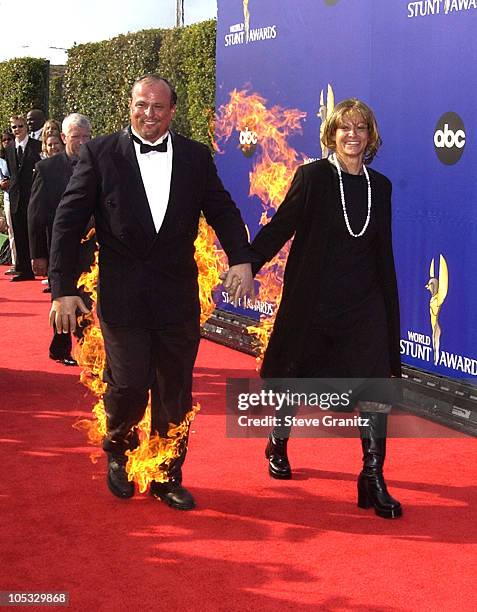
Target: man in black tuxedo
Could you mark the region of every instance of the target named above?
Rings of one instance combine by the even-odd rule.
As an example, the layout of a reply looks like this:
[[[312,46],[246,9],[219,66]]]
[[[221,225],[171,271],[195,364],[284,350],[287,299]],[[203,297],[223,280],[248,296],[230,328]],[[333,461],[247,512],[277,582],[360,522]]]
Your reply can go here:
[[[91,124],[87,117],[78,113],[69,114],[63,121],[61,137],[65,145],[65,150],[51,157],[40,161],[36,164],[35,173],[28,210],[28,221],[30,252],[32,259],[32,267],[35,274],[45,276],[48,272],[48,263],[54,217],[62,196],[73,173],[73,169],[78,160],[81,146],[91,139]],[[50,358],[69,366],[76,365],[76,361],[71,356],[72,344],[70,333],[54,333],[49,349]],[[80,247],[77,277],[84,271],[88,271],[94,256],[95,240],[91,239],[81,243]]]
[[[224,283],[236,299],[253,292],[250,262],[253,258],[239,211],[222,185],[207,147],[170,131],[169,126],[176,110],[176,95],[171,85],[158,75],[145,75],[136,81],[131,91],[130,113],[131,127],[115,134],[97,138],[83,146],[78,164],[56,213],[50,257],[50,274],[53,302],[50,316],[60,332],[75,328],[76,310],[87,310],[75,293],[74,273],[79,243],[88,219],[94,213],[99,250],[99,290],[98,307],[107,360],[104,377],[108,387],[104,397],[107,420],[107,433],[102,447],[108,454],[108,486],[114,495],[125,498],[134,495],[134,485],[127,480],[125,451],[137,446],[136,426],[143,415],[152,388],[152,431],[166,437],[170,423],[179,424],[192,406],[192,371],[199,344],[199,302],[194,247],[201,212],[215,230],[231,264]],[[168,466],[168,482],[151,484],[151,494],[175,508],[189,510],[195,506],[193,496],[181,485],[186,448],[184,444],[179,457]]]
[[[41,143],[28,136],[26,119],[22,116],[12,116],[10,122],[12,131],[15,137],[15,146],[7,147],[5,151],[10,178],[9,196],[13,230],[16,248],[16,260],[15,271],[17,275],[12,277],[12,281],[34,280],[34,275],[31,265],[29,247],[27,215],[35,165],[40,159]]]

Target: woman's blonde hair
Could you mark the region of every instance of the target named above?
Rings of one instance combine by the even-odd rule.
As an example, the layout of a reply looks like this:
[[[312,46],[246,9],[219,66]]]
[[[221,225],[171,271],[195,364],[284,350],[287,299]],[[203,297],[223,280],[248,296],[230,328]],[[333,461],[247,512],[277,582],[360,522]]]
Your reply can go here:
[[[43,125],[43,129],[41,133],[41,138],[46,138],[47,134],[49,135],[53,132],[58,132],[58,134],[61,134],[61,127],[59,123],[53,119],[47,119]]]
[[[42,147],[42,152],[45,158],[48,156],[47,152],[46,141],[49,136],[57,136],[62,144],[61,135],[61,126],[56,120],[52,119],[48,119],[43,126],[41,139]]]
[[[367,164],[373,160],[378,150],[382,143],[378,130],[376,119],[372,110],[363,102],[355,98],[351,98],[343,101],[336,105],[331,114],[325,121],[321,142],[328,148],[335,151],[336,147],[336,131],[341,125],[345,117],[358,113],[367,124],[368,132],[368,142],[364,156],[364,162]]]

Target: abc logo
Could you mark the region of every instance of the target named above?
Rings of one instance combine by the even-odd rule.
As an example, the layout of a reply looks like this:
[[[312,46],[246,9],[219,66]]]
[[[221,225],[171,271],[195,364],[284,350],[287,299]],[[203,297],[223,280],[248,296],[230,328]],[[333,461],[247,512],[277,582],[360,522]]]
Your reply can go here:
[[[240,148],[245,157],[251,157],[254,153],[257,147],[258,139],[256,132],[252,131],[246,126],[245,129],[240,131],[239,138]]]
[[[441,116],[436,125],[434,135],[434,145],[436,153],[440,161],[447,165],[453,165],[459,161],[463,153],[466,142],[466,135],[464,125],[462,119],[455,112],[448,112]]]

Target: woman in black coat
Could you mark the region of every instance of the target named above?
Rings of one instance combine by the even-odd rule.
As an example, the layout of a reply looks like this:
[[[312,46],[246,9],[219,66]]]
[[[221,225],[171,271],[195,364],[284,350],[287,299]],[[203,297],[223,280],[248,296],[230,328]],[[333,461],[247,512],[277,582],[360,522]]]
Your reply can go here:
[[[270,222],[260,231],[251,245],[261,261],[253,266],[255,272],[276,254],[289,239],[294,236],[285,271],[282,299],[261,371],[262,378],[387,378],[401,376],[399,344],[399,306],[391,237],[391,183],[386,177],[366,166],[374,157],[381,143],[374,114],[368,106],[356,99],[348,99],[337,105],[325,124],[321,142],[334,153],[329,157],[300,167],[283,202]],[[401,504],[389,495],[383,476],[385,454],[387,414],[384,405],[367,402],[360,406],[361,415],[369,424],[360,428],[364,466],[358,480],[358,506],[368,508],[372,506],[380,517],[395,518],[402,514]],[[270,475],[275,478],[292,478],[287,454],[288,431],[283,435],[283,429],[272,431],[266,451]]]

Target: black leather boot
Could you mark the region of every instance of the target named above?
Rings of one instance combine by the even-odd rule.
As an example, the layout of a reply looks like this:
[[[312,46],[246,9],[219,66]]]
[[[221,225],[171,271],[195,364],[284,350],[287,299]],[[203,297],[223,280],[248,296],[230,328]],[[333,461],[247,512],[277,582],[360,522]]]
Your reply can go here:
[[[358,508],[374,508],[376,515],[385,518],[399,518],[402,514],[402,508],[400,502],[393,498],[388,492],[383,473],[383,468],[386,450],[387,422],[387,414],[379,413],[360,413],[361,418],[368,421],[367,425],[359,426],[363,452],[363,469],[358,478]]]
[[[279,479],[292,479],[292,473],[287,454],[287,448],[288,438],[279,438],[272,432],[269,437],[269,441],[265,450],[265,455],[269,462],[269,473],[272,478]]]
[[[165,503],[173,508],[181,510],[190,510],[195,508],[195,501],[191,493],[177,480],[171,477],[168,481],[164,483],[153,481],[150,486],[150,494],[155,498],[165,502]]]
[[[126,470],[127,457],[123,454],[108,453],[108,464],[107,483],[110,490],[114,495],[120,498],[131,498],[134,494],[134,483],[129,481]]]
[[[152,481],[150,487],[150,495],[164,502],[173,508],[181,510],[190,510],[195,508],[195,501],[192,495],[186,488],[182,486],[182,468],[187,450],[187,443],[185,440],[180,456],[172,462],[168,469],[168,474],[169,480],[166,482],[160,482]]]

